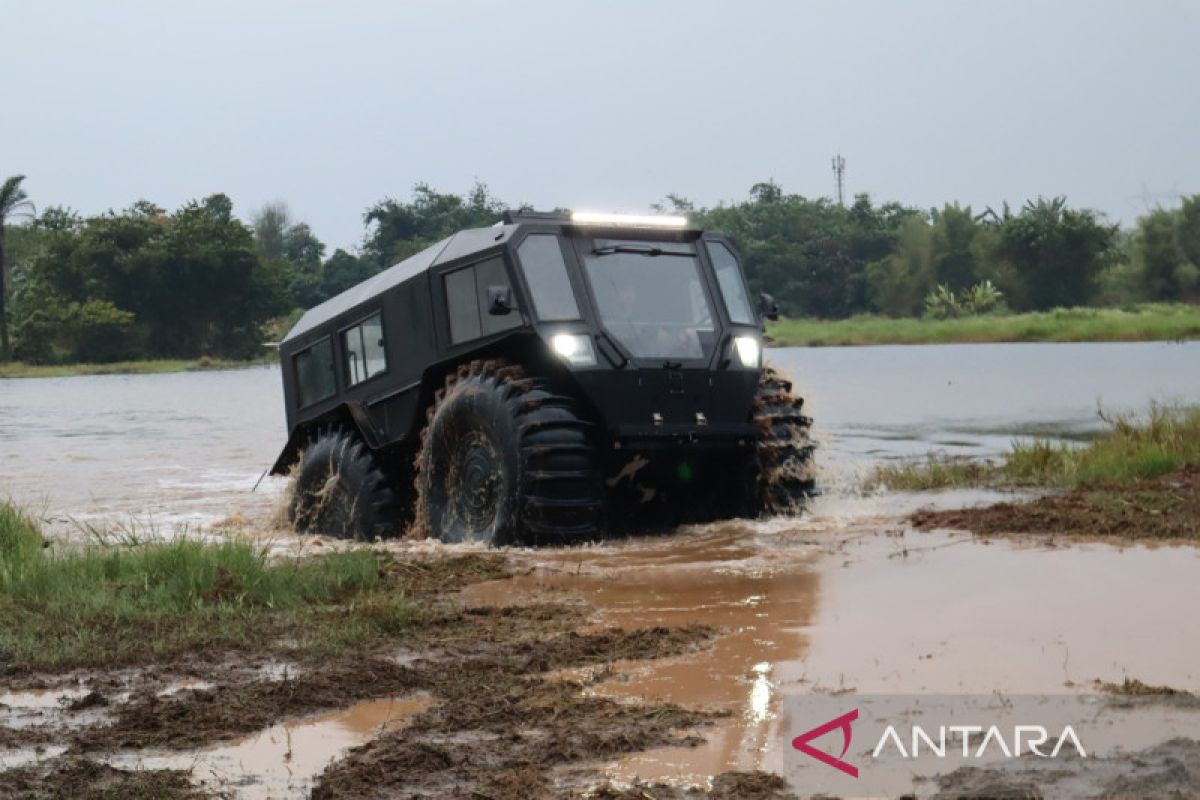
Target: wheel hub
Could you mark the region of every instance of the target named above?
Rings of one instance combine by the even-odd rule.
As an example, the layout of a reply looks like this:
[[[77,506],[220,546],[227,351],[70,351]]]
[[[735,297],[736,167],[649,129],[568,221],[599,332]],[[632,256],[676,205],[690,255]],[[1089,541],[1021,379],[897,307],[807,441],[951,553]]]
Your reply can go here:
[[[491,526],[496,518],[503,481],[503,467],[495,449],[485,437],[476,434],[467,438],[461,446],[456,485],[453,492],[456,514],[470,532],[482,531]]]

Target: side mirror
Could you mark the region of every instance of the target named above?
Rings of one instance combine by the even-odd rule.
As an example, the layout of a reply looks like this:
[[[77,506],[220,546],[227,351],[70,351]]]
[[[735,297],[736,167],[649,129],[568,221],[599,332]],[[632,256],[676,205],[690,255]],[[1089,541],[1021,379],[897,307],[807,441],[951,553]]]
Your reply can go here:
[[[771,321],[778,321],[780,310],[778,305],[772,296],[766,293],[761,293],[759,297],[759,312],[761,316]]]
[[[511,287],[506,285],[495,285],[487,287],[488,309],[489,314],[495,316],[502,316],[507,315],[513,311],[513,299]]]

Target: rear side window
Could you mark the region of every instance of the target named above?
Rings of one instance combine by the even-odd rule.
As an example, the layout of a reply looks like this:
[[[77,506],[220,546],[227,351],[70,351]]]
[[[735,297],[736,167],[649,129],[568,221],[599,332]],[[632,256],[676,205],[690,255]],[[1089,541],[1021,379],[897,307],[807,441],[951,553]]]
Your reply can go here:
[[[348,386],[352,386],[386,371],[387,365],[381,315],[376,314],[343,332],[343,348],[345,355],[344,375]]]
[[[735,323],[753,324],[755,320],[744,282],[736,259],[728,247],[721,243],[709,241],[707,245],[716,273],[718,281],[731,321]]]
[[[294,356],[294,363],[297,392],[297,406],[304,407],[325,399],[336,393],[336,383],[331,339],[327,337]]]
[[[557,236],[550,234],[535,234],[527,237],[518,249],[519,259],[530,291],[535,313],[539,319],[546,321],[575,320],[581,318],[567,271],[566,265]]]
[[[522,320],[514,292],[512,310],[506,315],[489,314],[488,293],[490,287],[508,287],[511,294],[511,286],[502,258],[497,257],[444,275],[444,279],[451,340],[455,344],[521,326]]]

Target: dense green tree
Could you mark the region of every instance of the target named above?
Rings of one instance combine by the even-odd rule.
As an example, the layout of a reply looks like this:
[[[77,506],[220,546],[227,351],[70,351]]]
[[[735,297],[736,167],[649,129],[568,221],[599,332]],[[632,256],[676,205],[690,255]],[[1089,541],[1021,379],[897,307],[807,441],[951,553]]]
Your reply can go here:
[[[960,291],[980,281],[980,267],[974,245],[980,227],[969,206],[961,207],[955,203],[946,205],[940,210],[934,210],[931,215],[934,256],[933,272],[936,283],[947,286],[956,291]]]
[[[349,253],[339,247],[323,265],[320,290],[325,298],[331,297],[371,277],[377,270],[372,262]]]
[[[292,224],[291,214],[287,204],[282,201],[272,201],[264,205],[251,215],[251,226],[253,230],[255,246],[262,257],[268,260],[284,258],[286,232]]]
[[[494,224],[506,206],[479,183],[465,196],[441,193],[419,183],[407,202],[387,198],[366,210],[366,237],[360,254],[338,249],[330,256],[308,225],[293,220],[284,203],[267,204],[245,225],[234,217],[231,200],[218,194],[170,213],[143,200],[124,211],[83,219],[62,208],[48,208],[29,225],[9,229],[5,277],[17,356],[29,360],[78,359],[101,360],[142,356],[257,355],[265,321],[299,307],[311,307],[460,229]],[[1006,301],[1019,309],[1085,304],[1096,299],[1118,304],[1142,297],[1169,300],[1200,298],[1200,195],[1185,199],[1181,207],[1147,214],[1129,236],[1099,221],[1091,211],[1069,209],[1062,198],[1027,203],[1016,215],[1005,205],[1000,213],[949,204],[926,214],[896,203],[878,204],[859,194],[848,207],[787,192],[773,180],[753,184],[745,200],[705,209],[674,193],[653,208],[689,215],[694,224],[730,235],[741,253],[752,290],[772,293],[788,314],[832,318],[874,311],[896,316],[921,314],[927,298],[943,296],[954,313],[980,313]]]
[[[1064,197],[1027,202],[1021,213],[1002,221],[997,252],[1012,268],[1020,280],[1019,286],[1004,289],[1019,308],[1040,309],[1087,304],[1095,294],[1099,275],[1112,258],[1118,227],[1101,224],[1092,211],[1068,209]]]
[[[788,314],[824,317],[843,317],[871,308],[867,266],[888,256],[905,221],[919,217],[918,212],[893,203],[875,208],[868,195],[859,195],[848,209],[823,198],[815,200],[785,193],[778,184],[768,181],[753,185],[749,201],[696,212],[692,215],[700,225],[727,233],[740,249],[752,290],[772,293]]]
[[[1189,197],[1183,198],[1180,210],[1180,217],[1178,227],[1179,244],[1188,262],[1193,266],[1200,267],[1200,193]]]
[[[1163,301],[1177,301],[1194,298],[1200,289],[1200,195],[1185,198],[1180,209],[1158,209],[1139,219],[1138,228],[1132,243],[1133,256],[1143,292],[1149,299]]]
[[[652,210],[661,213],[680,214],[685,215],[698,211],[694,202],[681,195],[671,193],[666,194],[666,202],[662,203],[656,203],[651,205]]]
[[[44,234],[37,254],[24,271],[17,298],[21,318],[18,344],[22,357],[31,360],[67,359],[108,360],[133,356],[192,357],[203,355],[243,358],[261,353],[261,327],[267,320],[290,309],[286,291],[286,272],[281,262],[262,259],[255,248],[252,232],[232,215],[232,203],[223,195],[216,195],[188,204],[170,216],[154,205],[141,201],[123,213],[110,213],[82,221],[54,208],[37,221]]]
[[[1187,261],[1178,239],[1178,213],[1172,210],[1158,209],[1140,219],[1135,251],[1139,264],[1142,286],[1149,299],[1163,301],[1177,299],[1181,296],[1180,278]]]
[[[486,227],[496,223],[507,206],[491,194],[485,184],[477,183],[466,196],[439,193],[426,184],[420,183],[413,188],[413,199],[409,202],[399,202],[389,197],[368,209],[363,219],[371,230],[364,247],[364,256],[379,269],[387,267],[464,228]]]
[[[11,345],[8,327],[7,300],[10,283],[10,273],[6,237],[7,226],[10,219],[20,216],[33,216],[34,208],[21,186],[25,178],[24,174],[8,177],[0,186],[0,360],[8,360],[11,356]]]
[[[934,286],[934,247],[933,228],[923,219],[914,217],[905,221],[898,230],[894,250],[883,258],[869,264],[867,270],[868,287],[872,308],[893,317],[917,316],[922,310],[924,299]]]
[[[165,256],[165,284],[158,303],[142,311],[153,320],[155,335],[149,346],[159,355],[211,354],[245,358],[261,353],[261,326],[268,318],[288,311],[285,273],[278,263],[261,259],[255,250],[250,230],[232,216],[232,204],[226,196],[218,193],[200,202],[191,202],[175,214],[160,245]]]
[[[284,271],[288,295],[293,306],[303,308],[312,307],[328,297],[322,290],[322,259],[325,248],[306,223],[294,221],[286,203],[275,201],[265,205],[252,215],[251,220],[255,246],[261,257],[269,262],[277,262],[276,268]]]

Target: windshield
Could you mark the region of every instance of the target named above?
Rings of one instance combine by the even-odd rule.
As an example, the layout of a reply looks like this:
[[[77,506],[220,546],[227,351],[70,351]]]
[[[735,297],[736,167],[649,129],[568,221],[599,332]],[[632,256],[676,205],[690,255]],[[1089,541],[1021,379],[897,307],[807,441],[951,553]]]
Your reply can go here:
[[[585,257],[586,271],[602,322],[608,332],[630,351],[634,357],[678,360],[703,358],[710,351],[715,335],[713,316],[693,246],[685,243],[608,240],[597,240]]]

